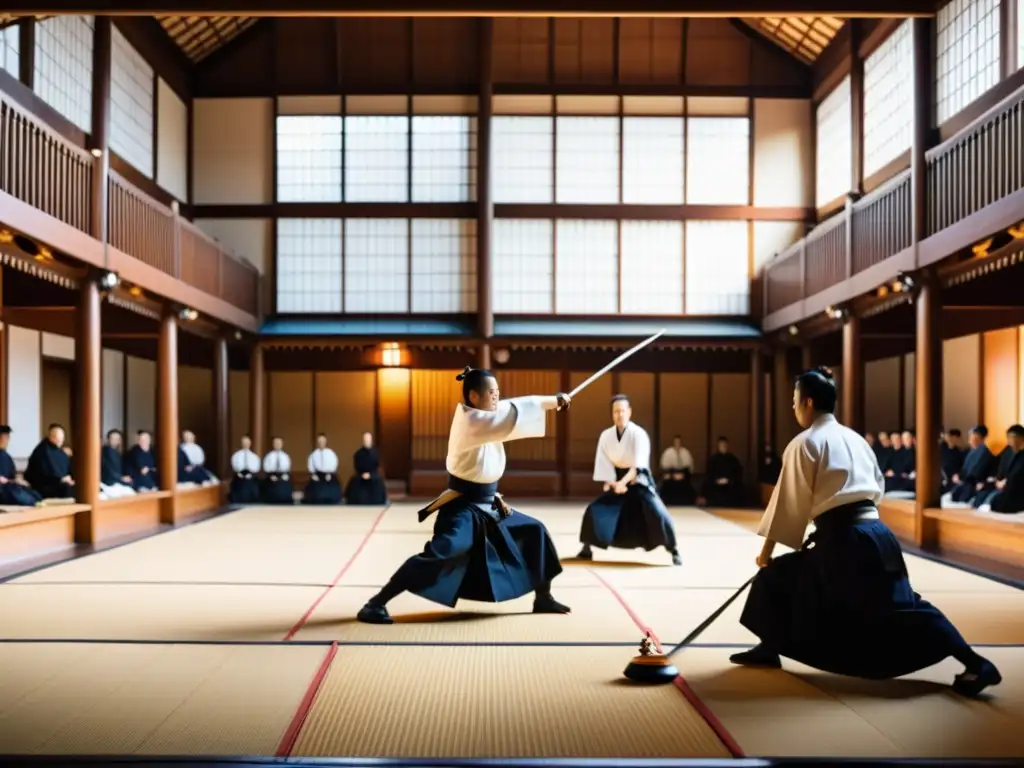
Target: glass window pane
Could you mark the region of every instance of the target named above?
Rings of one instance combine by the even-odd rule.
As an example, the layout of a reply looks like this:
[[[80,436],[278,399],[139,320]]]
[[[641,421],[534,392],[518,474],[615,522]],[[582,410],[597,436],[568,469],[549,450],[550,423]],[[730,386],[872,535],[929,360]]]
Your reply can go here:
[[[413,219],[412,227],[412,312],[439,313],[471,313],[477,310],[476,291],[476,220]]]
[[[493,197],[495,203],[553,203],[554,117],[495,116],[492,121],[492,145]]]
[[[684,119],[680,117],[625,117],[623,121],[623,202],[629,204],[682,204],[684,200]]]
[[[409,118],[404,116],[355,116],[344,118],[345,132],[345,202],[409,202],[408,160],[409,138]]]
[[[868,177],[910,148],[913,118],[913,56],[910,21],[902,24],[880,47],[864,61],[864,172]]]
[[[619,202],[619,117],[558,117],[556,131],[556,203],[603,204]]]
[[[688,118],[687,139],[686,202],[690,204],[722,204],[745,205],[750,202],[750,182],[749,173],[750,153],[749,118]]]
[[[476,119],[465,116],[414,116],[412,120],[412,153],[413,161],[412,202],[469,202],[475,199],[476,153]]]
[[[344,307],[346,313],[404,313],[409,311],[408,291],[409,279],[409,219],[346,219],[344,233]]]
[[[496,219],[493,226],[494,280],[492,286],[494,312],[500,314],[551,314],[553,306],[553,222],[544,220]]]
[[[342,118],[338,116],[279,116],[276,121],[277,141],[277,198],[279,202],[342,202]]]
[[[276,279],[277,313],[339,313],[342,309],[342,221],[335,219],[279,219],[277,223],[277,270]]]
[[[692,315],[749,315],[749,250],[748,223],[744,221],[687,221],[686,226],[686,313]]]
[[[661,221],[623,221],[621,225],[622,271],[622,293],[621,310],[623,314],[639,315],[660,314],[681,314],[683,309],[683,222]]]
[[[852,178],[852,140],[850,79],[848,75],[818,106],[816,117],[817,126],[816,155],[817,182],[816,187],[816,205],[821,207],[847,194],[850,190]]]
[[[556,223],[556,311],[560,314],[614,314],[618,312],[618,223],[613,221],[575,220],[561,220]]]

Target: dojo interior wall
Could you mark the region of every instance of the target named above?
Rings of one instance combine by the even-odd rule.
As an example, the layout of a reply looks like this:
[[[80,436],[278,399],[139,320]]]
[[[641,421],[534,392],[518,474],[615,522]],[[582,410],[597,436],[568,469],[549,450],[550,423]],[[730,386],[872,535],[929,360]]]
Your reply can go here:
[[[9,451],[15,460],[25,460],[41,439],[48,424],[58,422],[65,426],[72,450],[80,444],[80,437],[72,433],[74,417],[75,341],[69,337],[8,325],[3,329],[7,388],[5,401],[7,422],[13,431]],[[156,363],[111,349],[103,349],[102,366],[102,433],[115,428],[124,430],[130,441],[138,429],[154,430],[156,422]],[[178,368],[179,386],[179,420],[182,429],[190,429],[196,433],[197,441],[209,451],[215,440],[214,430],[211,370],[182,365]]]
[[[960,429],[964,434],[977,423],[986,423],[990,432],[989,444],[998,451],[1005,445],[1005,429],[1024,418],[1024,326],[1000,329],[944,340],[943,345],[942,418],[944,427]],[[865,430],[873,432],[904,428],[913,429],[916,423],[915,402],[915,355],[907,355],[868,362],[865,366]]]
[[[306,460],[318,432],[324,432],[340,459],[340,473],[346,478],[351,472],[351,455],[359,446],[363,431],[374,433],[386,476],[405,478],[413,471],[443,470],[453,409],[461,398],[455,370],[383,369],[376,371],[324,372],[268,372],[265,377],[267,438],[281,436],[297,470]],[[749,374],[657,373],[616,373],[602,378],[576,398],[567,417],[550,413],[545,438],[510,443],[507,447],[509,472],[570,473],[570,489],[586,494],[593,489],[591,477],[597,438],[611,423],[610,397],[618,391],[630,395],[635,419],[652,438],[652,464],[656,464],[676,433],[693,455],[697,473],[703,472],[717,435],[727,435],[745,467],[751,468]],[[509,370],[499,373],[502,397],[556,392],[579,383],[591,372],[565,372],[546,370]],[[234,446],[249,427],[249,373],[232,371],[230,383],[231,439]]]

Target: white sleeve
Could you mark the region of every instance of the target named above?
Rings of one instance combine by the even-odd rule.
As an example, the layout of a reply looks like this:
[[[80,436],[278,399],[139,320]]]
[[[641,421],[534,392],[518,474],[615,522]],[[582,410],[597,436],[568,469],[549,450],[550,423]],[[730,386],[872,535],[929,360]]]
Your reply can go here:
[[[282,451],[279,453],[278,460],[278,466],[277,471],[281,473],[289,473],[291,470],[290,456]]]
[[[270,461],[275,452],[271,451],[264,456],[262,463],[262,467],[265,472],[272,473],[276,472],[278,470],[275,468],[270,468]]]
[[[456,453],[472,449],[488,443],[505,442],[527,438],[544,437],[546,430],[546,413],[539,397],[530,396],[499,401],[496,411],[486,411],[458,406],[452,429],[452,438],[449,453]]]
[[[245,459],[243,451],[236,451],[231,458],[231,466],[233,471],[237,473],[244,471]]]
[[[691,453],[685,447],[680,449],[682,467],[681,465],[680,469],[687,470],[692,472],[693,468],[693,459]]]
[[[615,483],[617,479],[614,465],[606,453],[604,446],[607,432],[602,432],[598,441],[595,458],[595,465],[593,477],[593,481],[604,483]]]
[[[813,493],[817,463],[816,458],[811,452],[813,448],[803,434],[792,440],[784,453],[780,476],[758,528],[759,535],[794,549],[801,549],[813,507]]]
[[[318,473],[319,470],[315,467],[314,461],[315,451],[310,453],[307,463],[307,469],[310,474]]]
[[[258,455],[250,450],[246,454],[246,458],[249,472],[255,474],[259,472],[261,468],[261,463]]]
[[[650,468],[650,460],[651,446],[650,439],[646,431],[637,426],[632,432],[632,444],[633,452],[631,466],[638,470]]]
[[[663,471],[677,469],[675,466],[672,466],[673,462],[671,456],[672,448],[668,448],[663,451],[660,460],[660,467]]]
[[[197,443],[195,446],[195,462],[197,466],[205,466],[205,451]]]
[[[337,473],[339,465],[339,461],[336,453],[331,449],[329,448],[324,450],[325,472],[331,474]]]

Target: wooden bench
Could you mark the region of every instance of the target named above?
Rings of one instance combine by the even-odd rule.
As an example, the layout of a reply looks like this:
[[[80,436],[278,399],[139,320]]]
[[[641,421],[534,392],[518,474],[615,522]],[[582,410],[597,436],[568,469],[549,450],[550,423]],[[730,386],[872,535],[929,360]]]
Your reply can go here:
[[[168,491],[151,491],[123,498],[100,500],[93,514],[96,541],[101,542],[108,539],[155,529],[160,526],[162,519],[161,513],[163,502],[173,495]]]
[[[934,532],[935,544],[941,552],[952,554],[963,554],[987,559],[1019,567],[1024,567],[1024,513],[1008,514],[981,512],[973,508],[953,509],[928,508],[923,513],[930,522]]]
[[[202,514],[216,510],[224,505],[227,491],[227,485],[222,483],[217,485],[177,488],[164,506],[162,521],[166,524],[178,525]]]
[[[913,542],[915,533],[915,501],[902,499],[884,499],[878,506],[880,518],[898,538],[906,542]]]
[[[28,559],[67,547],[75,546],[75,522],[78,515],[89,512],[89,505],[71,504],[39,507],[2,507],[0,514],[0,564]]]

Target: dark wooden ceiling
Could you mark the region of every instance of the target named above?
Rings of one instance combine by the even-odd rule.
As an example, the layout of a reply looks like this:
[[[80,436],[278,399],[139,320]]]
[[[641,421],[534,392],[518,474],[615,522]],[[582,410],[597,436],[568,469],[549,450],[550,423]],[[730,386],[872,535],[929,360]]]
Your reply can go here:
[[[843,19],[827,16],[807,16],[803,17],[770,17],[743,19],[743,22],[805,64],[813,64],[845,23]],[[193,63],[197,63],[234,40],[238,35],[261,21],[259,17],[245,16],[156,16],[157,20],[171,39]],[[13,15],[0,15],[0,28],[16,23],[18,17]]]

